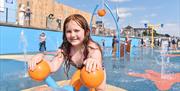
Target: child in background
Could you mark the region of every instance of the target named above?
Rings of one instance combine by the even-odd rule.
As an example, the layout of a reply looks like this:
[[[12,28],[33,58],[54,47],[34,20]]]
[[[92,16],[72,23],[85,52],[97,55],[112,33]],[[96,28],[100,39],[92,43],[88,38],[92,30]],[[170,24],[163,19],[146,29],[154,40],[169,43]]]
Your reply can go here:
[[[41,52],[45,52],[46,50],[46,34],[43,32],[42,32],[39,37],[40,42],[39,45],[39,51]]]

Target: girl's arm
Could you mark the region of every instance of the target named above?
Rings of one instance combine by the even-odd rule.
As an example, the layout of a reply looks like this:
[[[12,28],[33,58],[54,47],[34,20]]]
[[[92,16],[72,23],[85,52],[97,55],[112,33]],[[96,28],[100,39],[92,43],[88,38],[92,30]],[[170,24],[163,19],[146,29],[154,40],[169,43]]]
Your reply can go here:
[[[84,62],[84,63],[86,66],[86,71],[91,72],[96,71],[94,70],[102,68],[102,52],[101,52],[99,47],[95,44],[93,44],[89,45],[93,47],[89,47],[89,52],[88,57]]]
[[[94,70],[102,68],[102,59],[100,50],[95,50],[92,54],[88,54],[90,55],[89,58],[86,59],[84,63],[86,66],[86,71],[91,72],[96,71]]]
[[[57,51],[55,57],[51,60],[53,61],[46,61],[49,65],[51,69],[51,72],[53,72],[57,71],[60,67],[64,60],[64,57],[62,53],[63,51],[61,49],[57,49],[59,50]],[[40,62],[44,57],[44,54],[42,53],[40,53],[38,54],[33,57],[32,58],[32,59],[28,61],[28,68],[33,71],[35,68],[36,64]]]
[[[86,62],[84,62],[86,66],[86,70],[89,72],[91,72],[95,71],[99,69],[103,69],[102,66],[102,53],[98,47],[94,48],[96,49],[91,49],[91,51],[89,53],[88,58],[84,61]],[[104,79],[102,83],[96,88],[95,87],[95,91],[105,91],[106,87],[106,72],[104,68]]]
[[[48,61],[49,65],[51,69],[51,72],[56,72],[60,67],[64,61],[64,56],[62,52],[64,52],[60,49],[58,49],[57,53],[53,59],[51,60],[53,61]]]

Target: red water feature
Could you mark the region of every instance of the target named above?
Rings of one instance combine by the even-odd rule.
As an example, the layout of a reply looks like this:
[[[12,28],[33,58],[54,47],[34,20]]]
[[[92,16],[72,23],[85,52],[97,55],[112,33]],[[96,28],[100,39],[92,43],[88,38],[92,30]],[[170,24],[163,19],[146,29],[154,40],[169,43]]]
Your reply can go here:
[[[172,86],[174,84],[178,82],[180,82],[180,73],[168,74],[163,74],[163,75],[160,73],[156,72],[152,70],[145,70],[145,73],[140,74],[142,73],[137,73],[129,72],[128,75],[130,76],[139,77],[151,80],[152,81],[153,81],[157,88],[162,91],[167,90],[169,90]]]
[[[162,56],[173,57],[180,57],[180,54],[165,54]]]

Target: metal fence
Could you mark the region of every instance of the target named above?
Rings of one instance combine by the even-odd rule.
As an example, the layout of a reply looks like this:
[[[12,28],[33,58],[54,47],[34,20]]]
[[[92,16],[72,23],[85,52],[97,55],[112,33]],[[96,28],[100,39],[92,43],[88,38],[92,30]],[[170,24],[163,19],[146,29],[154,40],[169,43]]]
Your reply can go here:
[[[14,23],[15,24],[17,20],[17,10],[12,8],[2,7],[0,7],[1,8],[0,15],[0,22],[3,23]]]

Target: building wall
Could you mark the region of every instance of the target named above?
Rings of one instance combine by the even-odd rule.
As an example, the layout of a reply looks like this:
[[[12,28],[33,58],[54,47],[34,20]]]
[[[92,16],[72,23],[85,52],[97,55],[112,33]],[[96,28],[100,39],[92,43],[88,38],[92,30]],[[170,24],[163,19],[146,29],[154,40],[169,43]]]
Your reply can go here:
[[[0,25],[0,32],[1,36],[0,41],[1,46],[0,47],[0,54],[10,54],[14,53],[33,52],[38,52],[39,50],[39,36],[42,31],[45,33],[46,33],[47,37],[46,41],[47,51],[53,51],[57,49],[60,45],[62,42],[61,35],[62,37],[62,32],[54,31],[40,30],[38,29],[24,28],[9,26],[4,26]]]
[[[42,0],[16,0],[18,1],[18,5],[21,4],[25,4],[23,5],[27,6],[27,1],[31,2],[30,3],[30,8],[32,12],[31,26],[34,27],[42,28],[46,28],[46,17],[50,14],[54,14],[55,18],[52,23],[52,27],[50,28],[55,29],[57,29],[57,24],[56,20],[57,18],[62,19],[61,28],[62,30],[62,25],[65,18],[70,15],[76,13],[81,14],[86,18],[89,23],[90,23],[91,13],[85,12],[71,7],[66,5],[64,5],[60,3],[58,3],[54,0],[44,0],[46,1]],[[93,24],[95,20],[96,19],[93,19]]]

